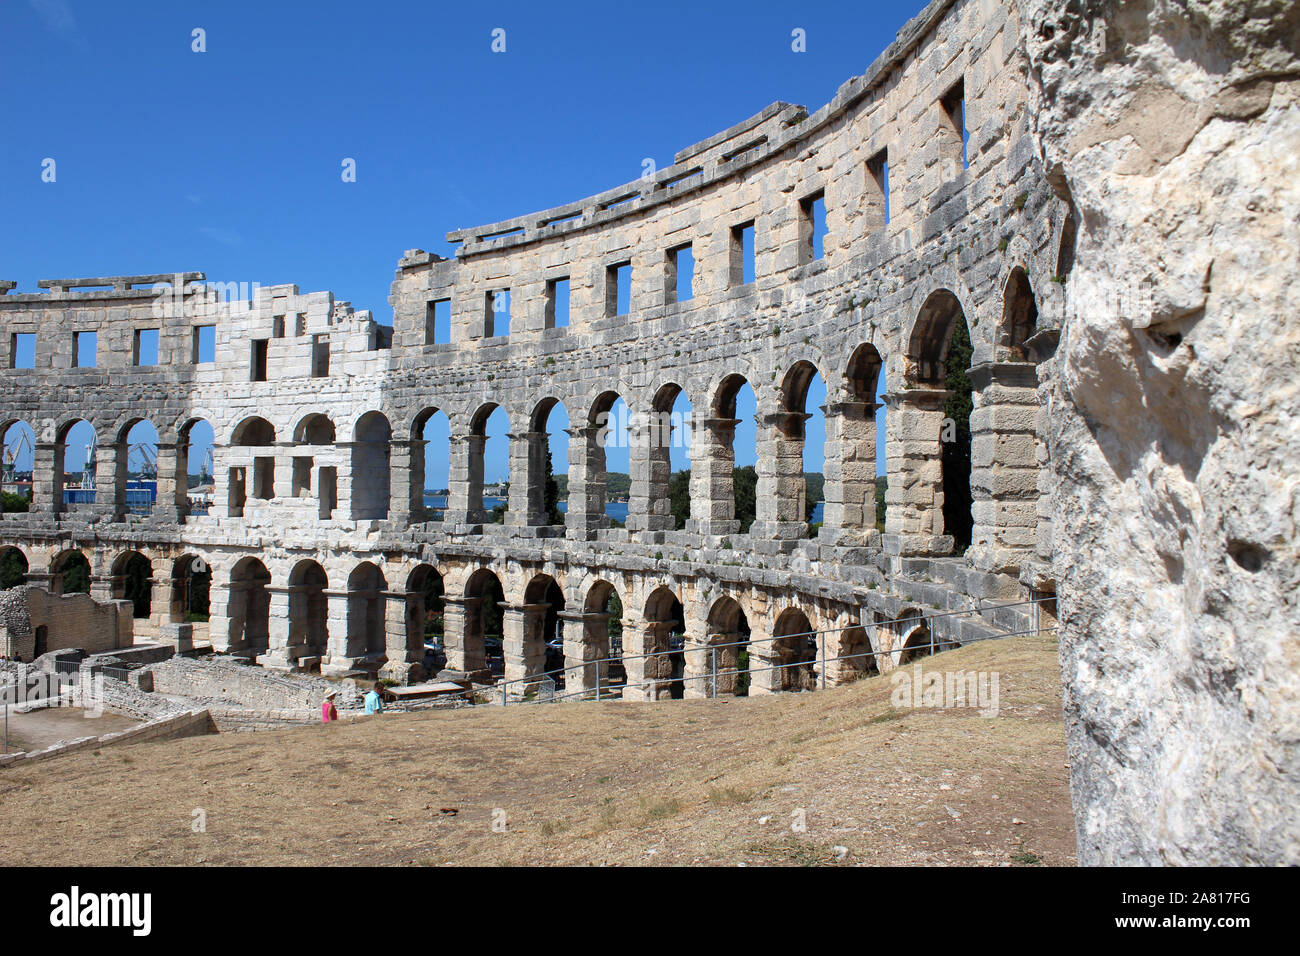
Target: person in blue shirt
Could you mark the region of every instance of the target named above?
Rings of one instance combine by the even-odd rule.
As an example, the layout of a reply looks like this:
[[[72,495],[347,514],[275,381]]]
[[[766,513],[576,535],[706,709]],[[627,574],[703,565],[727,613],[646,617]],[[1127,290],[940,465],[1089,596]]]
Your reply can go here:
[[[364,699],[365,711],[367,715],[383,713],[382,684],[377,682],[374,685],[372,690],[366,694]]]

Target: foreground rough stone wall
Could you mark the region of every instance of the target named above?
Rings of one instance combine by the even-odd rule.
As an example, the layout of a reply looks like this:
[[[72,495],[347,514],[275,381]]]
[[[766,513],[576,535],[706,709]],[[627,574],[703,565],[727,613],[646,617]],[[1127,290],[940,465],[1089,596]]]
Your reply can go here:
[[[1079,225],[1048,415],[1067,720],[1081,863],[1300,863],[1300,547],[1300,397],[1296,377],[1300,346],[1300,11],[1294,3],[1145,1],[1067,5],[1032,0],[1025,5],[1026,46],[1031,60],[1031,111],[1051,177]]]

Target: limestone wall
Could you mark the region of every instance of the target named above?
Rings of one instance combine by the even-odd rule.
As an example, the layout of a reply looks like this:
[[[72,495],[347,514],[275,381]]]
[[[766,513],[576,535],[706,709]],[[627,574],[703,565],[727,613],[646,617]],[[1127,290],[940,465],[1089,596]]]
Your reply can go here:
[[[1080,862],[1091,864],[1295,864],[1300,861],[1300,752],[1297,748],[1300,611],[1300,393],[1296,389],[1300,295],[1300,6],[1244,0],[1100,2],[1067,7],[1031,0],[1026,6],[1025,40],[1032,66],[1030,110],[1053,182],[1079,225],[1047,415],[1066,709]]]

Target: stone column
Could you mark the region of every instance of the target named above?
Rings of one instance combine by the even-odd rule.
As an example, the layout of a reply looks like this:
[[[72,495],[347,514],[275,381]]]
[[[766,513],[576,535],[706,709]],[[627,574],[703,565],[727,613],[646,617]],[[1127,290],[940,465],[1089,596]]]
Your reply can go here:
[[[487,518],[483,505],[483,453],[487,437],[481,435],[452,435],[449,442],[449,497],[443,525],[448,527],[484,524]]]
[[[84,506],[105,520],[116,521],[124,520],[126,512],[125,494],[127,475],[127,446],[125,442],[101,444],[96,448],[96,464],[95,473],[96,489],[94,506]]]
[[[156,495],[151,520],[153,524],[166,524],[182,522],[187,512],[188,479],[185,462],[177,444],[159,442],[157,446],[156,475]]]
[[[953,543],[951,536],[943,535],[943,484],[941,439],[944,416],[943,406],[950,393],[943,389],[918,387],[889,393],[883,397],[889,410],[886,421],[887,491],[887,522],[883,548],[891,555],[939,555],[952,553]]]
[[[1038,479],[1038,445],[1036,430],[1039,401],[1036,366],[1027,363],[985,363],[971,368],[970,376],[974,390],[971,420],[972,548],[968,555],[975,566],[995,573],[1018,574],[1022,564],[1033,555],[1037,537]]]
[[[447,660],[446,669],[471,673],[481,673],[487,668],[481,628],[481,598],[475,597],[460,598],[444,597],[444,648]]]
[[[602,612],[561,612],[560,617],[563,629],[565,664],[565,694],[573,700],[578,693],[592,692],[608,686],[608,665],[609,649],[608,630],[609,614]]]
[[[641,621],[624,629],[624,663],[627,679],[623,694],[625,700],[657,700],[667,698],[671,695],[671,661],[669,655],[669,640],[673,621],[650,622]]]
[[[328,661],[322,661],[321,672],[323,676],[337,676],[345,673],[352,668],[354,661],[349,653],[348,642],[348,625],[349,593],[346,589],[322,589],[326,602],[326,613],[328,636]]]
[[[629,491],[629,512],[626,527],[629,532],[640,533],[662,530],[662,522],[652,519],[652,466],[650,450],[650,432],[645,415],[638,413],[629,413],[628,429],[630,486]]]
[[[806,488],[803,472],[804,423],[811,417],[808,413],[780,411],[756,416],[758,427],[758,455],[755,522],[750,531],[751,535],[769,539],[784,540],[807,537],[808,527],[805,517]]]
[[[573,540],[585,541],[594,538],[597,530],[609,526],[605,515],[606,493],[605,470],[598,466],[604,455],[598,443],[601,430],[597,425],[569,428],[569,474],[567,508],[565,519],[566,536]]]
[[[545,456],[549,453],[547,432],[530,431],[522,433],[508,435],[511,482],[506,520],[507,526],[533,528],[550,524],[545,509]]]
[[[389,460],[390,494],[388,519],[403,528],[415,520],[419,520],[423,512],[423,488],[418,489],[414,486],[421,483],[413,481],[412,459],[417,450],[413,446],[417,444],[422,446],[423,442],[418,443],[395,439],[390,442]]]
[[[734,442],[735,428],[741,421],[737,419],[713,418],[697,422],[692,443],[690,494],[691,500],[691,516],[687,523],[687,531],[704,535],[730,535],[739,533],[740,525],[735,516],[734,485]]]
[[[381,677],[396,680],[402,684],[409,684],[424,679],[422,642],[418,654],[414,653],[410,645],[407,623],[407,591],[381,591],[381,598],[385,603],[385,644],[386,662],[378,673]]]
[[[60,477],[64,461],[64,443],[36,441],[34,450],[32,500],[31,510],[56,514],[64,511],[62,488]]]
[[[279,670],[288,670],[297,656],[291,649],[293,629],[290,614],[290,593],[294,588],[269,584],[265,586],[269,596],[268,631],[268,648],[266,653],[257,657],[257,663],[261,666]]]
[[[542,632],[549,604],[530,604],[512,605],[503,603],[501,607],[503,619],[503,648],[505,660],[505,680],[510,683],[509,696],[523,696],[536,688],[545,669],[545,643]]]
[[[823,524],[818,538],[828,543],[844,546],[863,546],[869,544],[875,534],[876,429],[874,415],[878,405],[865,402],[836,402],[824,407],[826,438]]]
[[[209,588],[209,637],[214,651],[225,652],[231,650],[231,641],[230,637],[232,626],[229,616],[230,610],[230,598],[232,586],[230,582],[218,582],[214,577]],[[242,632],[242,619],[237,625]]]

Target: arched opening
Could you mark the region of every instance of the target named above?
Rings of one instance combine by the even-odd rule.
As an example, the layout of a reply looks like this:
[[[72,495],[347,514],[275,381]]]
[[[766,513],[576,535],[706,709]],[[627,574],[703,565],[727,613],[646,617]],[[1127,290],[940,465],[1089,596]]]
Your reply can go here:
[[[626,526],[630,512],[630,418],[627,405],[617,392],[607,391],[598,396],[590,411],[584,437],[584,452],[577,484],[571,481],[568,509],[573,509],[577,500],[580,509],[578,521],[569,520],[570,527],[593,529]]]
[[[51,577],[50,584],[50,593],[55,594],[90,593],[91,573],[90,562],[80,550],[68,550],[59,554],[52,560],[50,568]]]
[[[10,546],[0,549],[0,590],[6,590],[26,584],[29,567],[28,559],[22,551],[15,547]]]
[[[753,389],[742,375],[732,374],[723,379],[711,404],[710,417],[696,433],[695,440],[704,445],[705,455],[696,455],[697,467],[707,468],[707,498],[710,512],[708,533],[725,534],[747,534],[756,516],[757,490],[757,404]]]
[[[864,677],[878,674],[879,670],[866,629],[860,626],[852,626],[827,635],[827,657],[835,659],[826,661],[828,684],[845,684]]]
[[[3,444],[0,460],[0,503],[3,513],[21,513],[29,510],[33,502],[33,479],[36,439],[34,429],[26,422],[18,419],[0,428]]]
[[[385,653],[386,647],[385,628],[386,618],[385,595],[387,582],[380,568],[371,562],[362,562],[351,573],[348,580],[347,653],[351,657],[376,657]]]
[[[229,451],[230,465],[227,476],[228,516],[242,517],[247,499],[269,500],[275,496],[275,457],[272,449],[275,444],[275,430],[269,421],[259,417],[249,417],[238,424],[233,432]]]
[[[878,415],[883,415],[883,407],[877,411],[877,396],[881,378],[882,360],[876,348],[868,343],[857,347],[851,355],[845,373],[846,401],[827,405],[826,425],[825,520],[830,528],[845,533],[845,543],[865,543],[866,535],[877,528],[877,519],[883,517],[883,508],[877,510],[877,479],[878,453],[883,454],[883,442],[878,442]]]
[[[551,575],[541,574],[534,577],[525,590],[524,598],[526,619],[523,651],[524,665],[522,677],[528,677],[541,672],[553,680],[557,688],[565,687],[563,636],[561,614],[565,611],[566,603],[562,589]]]
[[[708,642],[711,648],[710,672],[714,671],[716,662],[716,679],[709,696],[748,696],[751,680],[749,643],[750,627],[741,605],[733,597],[725,596],[715,601],[708,614]]]
[[[506,412],[497,404],[491,403],[480,408],[472,418],[469,451],[469,510],[472,515],[480,515],[489,523],[504,524],[509,510],[510,456],[510,424]]]
[[[202,557],[190,554],[176,559],[172,567],[172,590],[170,616],[173,623],[204,623],[209,620],[210,606],[211,568]]]
[[[319,413],[311,413],[300,420],[294,430],[293,437],[295,444],[313,446],[329,446],[334,444],[336,439],[336,432],[334,424],[326,415]]]
[[[1023,268],[1017,267],[1010,274],[1004,292],[1003,320],[1000,330],[1000,344],[1011,361],[1024,362],[1030,359],[1025,344],[1037,329],[1038,309],[1027,274]]]
[[[780,668],[777,679],[773,682],[777,689],[787,691],[806,691],[816,689],[816,664],[818,657],[818,643],[817,636],[806,614],[797,608],[789,608],[779,616],[773,631],[774,640],[775,662]]]
[[[215,487],[214,480],[214,458],[213,449],[215,434],[212,426],[206,419],[192,419],[184,424],[179,432],[178,458],[184,465],[184,487],[185,516],[207,516],[211,511]]]
[[[972,518],[970,419],[973,387],[969,375],[972,351],[970,335],[962,308],[956,296],[946,290],[939,290],[929,296],[918,317],[910,345],[910,356],[914,364],[917,384],[945,390],[940,431],[942,482],[936,497],[942,500],[942,533],[953,537],[954,554],[963,554],[971,542]]]
[[[289,576],[288,610],[289,618],[289,656],[307,670],[318,669],[322,658],[328,654],[328,612],[326,591],[329,587],[327,574],[318,562],[304,559],[295,565]]]
[[[638,689],[634,666],[627,666],[629,681],[628,689],[636,698],[655,699],[666,697],[677,699],[684,697],[685,645],[685,625],[683,605],[675,593],[666,586],[660,586],[649,596],[645,608],[642,647],[637,652],[648,656],[637,662],[642,670],[644,687]]]
[[[115,486],[118,509],[120,513],[144,516],[153,514],[157,494],[158,480],[158,433],[152,423],[141,418],[124,430],[118,444],[117,472]]]
[[[412,659],[422,661],[426,674],[434,675],[447,666],[444,629],[444,583],[442,575],[432,566],[423,564],[416,567],[408,577],[406,588],[407,598],[407,646],[416,656]]]
[[[545,398],[534,409],[527,439],[529,443],[528,468],[529,523],[546,526],[560,526],[565,524],[564,512],[561,506],[560,482],[556,476],[557,462],[564,477],[567,494],[570,419],[562,403],[553,398]]]
[[[505,599],[503,587],[494,572],[481,567],[470,576],[466,589],[465,628],[463,645],[466,671],[473,671],[485,667],[494,676],[504,676],[505,669],[501,604]]]
[[[57,510],[75,513],[89,509],[96,502],[96,471],[98,444],[96,432],[92,425],[83,418],[66,424],[58,431],[54,469]]]
[[[622,659],[623,653],[623,604],[614,584],[599,579],[589,588],[584,605],[584,643],[588,645],[585,658],[599,662],[596,666],[598,674],[587,675],[587,684],[597,690],[600,698],[607,696],[619,696],[628,679]]]
[[[772,465],[775,480],[776,512],[775,519],[778,525],[800,526],[798,536],[805,537],[815,527],[820,528],[824,493],[825,455],[825,425],[821,407],[826,402],[826,387],[821,375],[811,362],[799,361],[786,373],[781,390],[781,413],[776,422],[776,458]]]
[[[270,573],[259,559],[245,556],[231,570],[228,603],[228,646],[242,654],[257,655],[269,650]]]
[[[450,494],[450,421],[446,414],[435,408],[428,408],[421,411],[414,420],[412,432],[414,439],[411,452],[411,488],[418,497],[422,510],[411,509],[413,520],[442,522]]]
[[[648,454],[648,474],[650,529],[655,530],[684,530],[691,515],[690,491],[691,469],[689,450],[691,439],[692,406],[683,389],[674,382],[660,388],[654,399],[646,430],[646,450]]]
[[[293,452],[290,494],[293,499],[306,499],[310,509],[314,498],[316,515],[321,519],[330,518],[337,503],[337,466],[333,464],[336,433],[334,423],[324,414],[312,413],[300,420],[293,432],[294,448]],[[317,468],[317,458],[323,455],[328,463]]]
[[[924,657],[929,656],[951,645],[935,639],[928,622],[917,619],[910,619],[906,622],[900,623],[902,648],[899,661],[900,665],[905,665]]]
[[[151,613],[153,577],[152,562],[138,551],[129,551],[118,556],[112,567],[112,583],[111,592],[114,600],[131,600],[133,609],[133,619],[148,619]]]
[[[351,496],[353,520],[378,520],[388,518],[391,493],[390,461],[391,457],[391,428],[388,419],[380,412],[372,411],[361,416],[354,429],[351,459]]]

